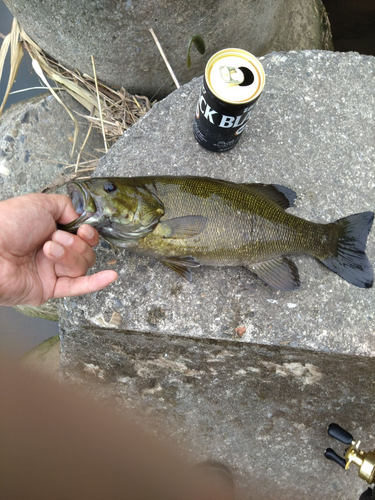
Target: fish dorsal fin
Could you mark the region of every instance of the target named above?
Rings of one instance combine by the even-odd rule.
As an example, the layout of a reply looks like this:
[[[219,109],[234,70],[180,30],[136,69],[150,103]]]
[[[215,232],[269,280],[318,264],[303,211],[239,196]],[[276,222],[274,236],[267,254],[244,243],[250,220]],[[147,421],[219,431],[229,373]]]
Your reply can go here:
[[[293,190],[287,187],[275,184],[267,184],[255,183],[247,184],[245,183],[241,186],[246,186],[251,192],[265,196],[280,206],[285,209],[293,206],[296,199],[297,195]]]
[[[271,260],[265,261],[247,266],[252,271],[261,279],[274,288],[283,291],[293,291],[300,287],[300,282],[298,270],[294,262],[286,257],[282,256]]]
[[[190,238],[199,234],[205,229],[207,222],[207,218],[203,216],[195,215],[190,215],[166,220],[165,221],[161,221],[155,229],[154,233],[165,238]]]
[[[184,279],[190,283],[192,280],[192,274],[190,268],[193,267],[198,267],[201,265],[195,258],[191,256],[185,257],[170,257],[164,258],[161,262],[176,272]]]

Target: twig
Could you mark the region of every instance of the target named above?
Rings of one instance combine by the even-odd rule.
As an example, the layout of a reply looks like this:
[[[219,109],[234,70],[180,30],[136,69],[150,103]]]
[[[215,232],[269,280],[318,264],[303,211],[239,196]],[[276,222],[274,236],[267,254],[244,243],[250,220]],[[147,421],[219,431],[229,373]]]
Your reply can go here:
[[[99,95],[99,91],[97,78],[96,73],[95,64],[93,55],[91,56],[94,75],[96,90],[97,94],[98,108],[101,121],[103,138],[104,142],[105,150],[106,154],[108,150],[106,139],[103,121],[101,106]]]
[[[9,96],[10,95],[11,95],[28,91],[33,90],[44,90],[48,91],[49,90],[48,87],[44,86],[39,86],[41,87],[32,87],[18,90],[10,92]],[[61,88],[59,87],[52,87],[54,91],[55,90],[61,90]]]
[[[78,171],[81,155],[85,147],[91,133],[93,125],[91,121],[89,125],[88,131],[85,138],[80,150],[77,156],[77,160],[75,170],[76,173]],[[90,115],[91,116],[92,116],[94,112],[94,108],[92,108]]]
[[[39,191],[39,192],[44,193],[50,193],[54,191],[68,182],[73,180],[76,176],[76,175],[77,174],[74,173],[67,175],[60,175],[56,178],[49,184]]]
[[[149,30],[154,39],[155,42],[163,59],[170,74],[175,84],[177,89],[179,89],[180,85],[169,63],[161,46],[152,28],[149,29]]]

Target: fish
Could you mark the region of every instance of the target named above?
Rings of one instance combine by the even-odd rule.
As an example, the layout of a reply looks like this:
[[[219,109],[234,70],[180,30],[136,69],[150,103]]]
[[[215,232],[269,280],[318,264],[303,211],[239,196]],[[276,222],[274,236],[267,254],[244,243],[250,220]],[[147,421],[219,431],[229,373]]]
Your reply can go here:
[[[239,183],[206,177],[190,176],[147,176],[143,177],[126,177],[92,178],[88,180],[70,182],[66,188],[79,218],[58,228],[75,233],[82,223],[94,226],[102,237],[115,246],[159,260],[187,281],[192,281],[192,269],[201,266],[243,266],[276,290],[293,291],[300,287],[299,270],[290,256],[303,254],[314,257],[332,271],[351,284],[361,288],[370,288],[373,284],[373,271],[365,251],[368,237],[375,214],[369,211],[347,216],[330,223],[312,222],[287,212],[288,208],[294,205],[297,195],[292,189],[277,184]]]

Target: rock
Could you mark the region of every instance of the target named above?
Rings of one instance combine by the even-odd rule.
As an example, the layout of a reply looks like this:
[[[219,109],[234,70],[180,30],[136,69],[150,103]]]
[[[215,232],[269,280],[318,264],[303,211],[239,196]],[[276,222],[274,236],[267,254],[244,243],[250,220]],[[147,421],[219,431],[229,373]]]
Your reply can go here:
[[[40,318],[52,321],[58,321],[59,318],[58,313],[58,300],[50,300],[40,306],[22,305],[14,306],[14,309],[27,316],[34,317],[40,317]]]
[[[74,123],[60,104],[49,93],[24,101],[17,103],[4,112],[0,124],[0,200],[33,192],[37,192],[59,179],[68,172],[65,167],[74,162],[86,136],[88,124],[84,118],[78,117],[80,128],[74,157],[70,158],[74,133]],[[58,321],[57,302],[52,300],[40,307],[28,306],[18,306],[17,308],[21,313]],[[103,148],[101,134],[93,129],[82,156],[83,160],[98,157],[102,154],[98,151]],[[61,94],[68,107],[78,113],[84,113],[85,109],[65,92]]]
[[[22,357],[20,364],[36,370],[42,371],[48,378],[59,379],[60,367],[60,345],[59,336],[57,335],[50,338],[40,344]]]
[[[200,457],[218,459],[237,469],[242,487],[268,499],[276,492],[280,499],[305,497],[324,498],[357,497],[366,488],[321,458],[325,447],[334,446],[325,432],[332,419],[362,438],[371,435],[375,408],[371,381],[362,374],[373,372],[375,351],[373,328],[375,313],[375,289],[357,289],[309,257],[294,258],[301,275],[301,288],[291,294],[273,290],[244,269],[202,267],[193,271],[193,282],[189,285],[160,263],[122,251],[112,251],[104,241],[99,249],[96,270],[112,267],[119,271],[119,281],[97,294],[62,300],[61,308],[62,365],[66,378],[81,383],[96,380],[95,393],[136,409],[142,417],[149,414],[163,422],[168,432],[196,451]],[[259,182],[283,184],[297,191],[298,199],[292,213],[319,222],[329,222],[353,213],[374,209],[375,189],[373,166],[375,158],[374,133],[370,124],[375,104],[371,99],[375,61],[373,57],[317,51],[272,53],[262,58],[267,82],[238,146],[224,154],[209,153],[197,144],[192,133],[194,112],[202,79],[196,79],[170,95],[127,132],[100,162],[95,175],[205,175],[240,182]],[[368,238],[367,253],[371,263],[375,263],[375,231]]]
[[[139,2],[129,0],[125,2],[95,4],[89,1],[79,2],[62,0],[48,4],[34,0],[7,0],[6,4],[25,30],[46,52],[65,65],[82,73],[92,74],[91,55],[95,57],[98,78],[111,86],[124,87],[132,93],[161,97],[171,92],[175,87],[148,29],[153,28],[180,83],[186,83],[193,77],[203,74],[205,65],[210,56],[222,48],[238,46],[259,56],[273,50],[329,49],[332,45],[329,24],[325,23],[326,14],[321,0],[310,0],[303,2],[296,0],[212,0],[203,2],[196,0],[166,0]],[[203,35],[207,48],[204,58],[193,49],[191,71],[186,68],[187,47],[190,39],[196,32]]]
[[[317,222],[329,222],[350,214],[374,209],[375,185],[373,180],[374,132],[368,125],[374,105],[367,99],[371,90],[375,58],[368,56],[307,51],[298,53],[275,53],[263,58],[266,75],[265,90],[255,108],[238,146],[228,153],[214,154],[201,148],[193,138],[192,127],[201,80],[194,80],[157,105],[120,140],[100,162],[94,174],[100,176],[121,175],[128,176],[160,174],[210,176],[240,182],[261,182],[285,185],[295,190],[298,196],[295,207],[289,212]],[[375,290],[361,290],[347,283],[314,260],[303,256],[294,258],[300,270],[302,286],[298,291],[289,294],[273,290],[244,269],[202,267],[193,271],[193,283],[185,283],[161,263],[129,253],[104,248],[100,250],[97,269],[108,267],[107,262],[118,259],[112,266],[120,272],[120,278],[111,288],[93,297],[79,298],[77,312],[83,310],[91,325],[109,325],[113,310],[122,315],[122,328],[126,330],[222,339],[236,338],[235,329],[241,325],[247,328],[240,341],[277,344],[288,342],[295,347],[341,353],[373,356],[375,352],[372,327],[375,316]],[[371,231],[367,251],[370,261],[375,262],[375,232]],[[182,326],[176,331],[176,317]]]
[[[61,105],[49,93],[15,104],[5,111],[1,119],[0,128],[0,183],[1,189],[0,200],[41,190],[54,181],[60,176],[67,173],[65,167],[74,163],[85,138],[88,128],[88,123],[83,117],[77,117],[80,129],[74,156],[70,157],[72,148],[74,132],[74,123]],[[103,141],[99,132],[93,129],[83,154],[83,159],[99,158],[102,154],[98,151],[103,148]],[[68,107],[77,113],[86,114],[85,109],[64,91],[62,95]]]

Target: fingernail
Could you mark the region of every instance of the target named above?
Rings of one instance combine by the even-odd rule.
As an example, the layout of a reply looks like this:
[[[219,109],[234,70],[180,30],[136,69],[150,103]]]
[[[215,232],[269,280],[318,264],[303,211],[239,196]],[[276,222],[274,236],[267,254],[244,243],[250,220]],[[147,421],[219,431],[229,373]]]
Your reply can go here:
[[[86,233],[86,237],[89,239],[92,239],[93,238],[95,233],[94,234],[94,230],[91,226],[87,225],[86,226],[86,230],[85,228]]]
[[[51,256],[56,257],[61,257],[64,253],[64,248],[56,243],[51,241],[50,250],[49,252]]]
[[[72,244],[73,242],[73,236],[67,232],[65,231],[58,230],[55,234],[53,240],[64,246],[68,246]]]

